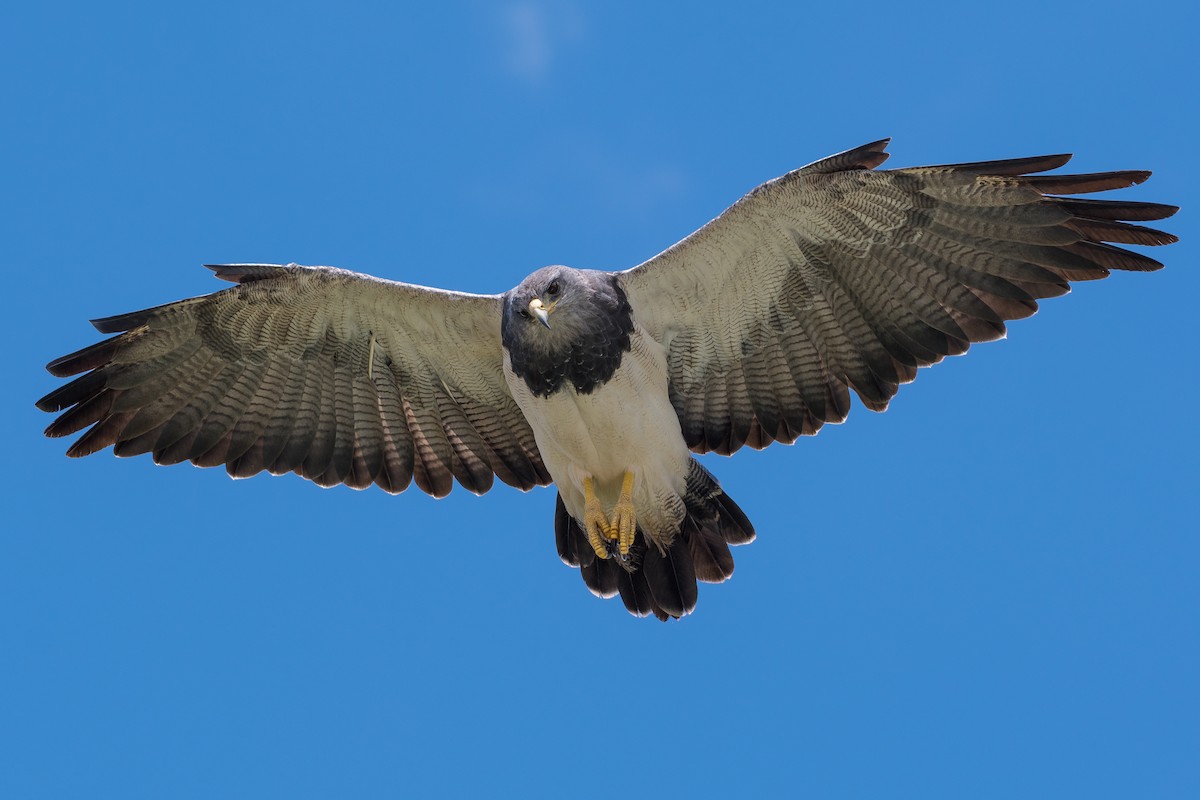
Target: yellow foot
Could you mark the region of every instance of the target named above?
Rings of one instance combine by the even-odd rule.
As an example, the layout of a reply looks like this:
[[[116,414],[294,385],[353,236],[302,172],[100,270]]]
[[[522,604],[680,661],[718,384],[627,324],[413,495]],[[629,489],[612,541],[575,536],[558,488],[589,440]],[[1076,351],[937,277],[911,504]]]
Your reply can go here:
[[[585,504],[584,515],[584,531],[589,543],[593,548],[597,556],[603,559],[607,559],[609,555],[604,539],[610,527],[608,519],[602,509],[599,501],[595,493],[593,480],[590,476],[584,478],[583,484]]]
[[[634,480],[633,472],[626,471],[623,478],[622,489],[617,502],[613,509],[611,520],[608,524],[606,534],[609,539],[618,541],[618,552],[623,556],[628,555],[636,534],[636,515],[632,498],[632,491]]]

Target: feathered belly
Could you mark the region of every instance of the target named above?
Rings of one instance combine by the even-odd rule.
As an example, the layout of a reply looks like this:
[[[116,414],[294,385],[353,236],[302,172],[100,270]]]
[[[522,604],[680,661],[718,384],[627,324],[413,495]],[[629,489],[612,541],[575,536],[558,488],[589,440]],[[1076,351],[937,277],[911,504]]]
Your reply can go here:
[[[546,467],[556,483],[568,512],[580,520],[583,514],[583,478],[592,475],[600,502],[608,509],[616,502],[626,470],[635,474],[633,498],[640,525],[649,532],[677,526],[690,456],[668,395],[665,356],[659,344],[635,331],[630,348],[609,380],[585,395],[566,385],[548,397],[537,397],[506,367],[506,377],[517,402],[530,424]]]

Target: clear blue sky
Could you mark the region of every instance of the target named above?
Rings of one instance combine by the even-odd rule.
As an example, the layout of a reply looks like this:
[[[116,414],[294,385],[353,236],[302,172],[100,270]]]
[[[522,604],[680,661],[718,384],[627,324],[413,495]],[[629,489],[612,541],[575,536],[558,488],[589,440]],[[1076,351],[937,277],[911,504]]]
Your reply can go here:
[[[332,4],[26,3],[3,12],[3,229],[8,357],[0,580],[0,797],[197,797],[607,796],[1022,797],[1200,797],[1200,527],[1197,523],[1196,172],[1195,3],[809,4],[594,4],[531,1],[489,4]],[[898,166],[1076,151],[1079,171],[1149,167],[1157,176],[1124,196],[1186,205],[1166,226],[1184,241],[1158,253],[1169,268],[1082,286],[1011,329],[1009,338],[924,372],[881,416],[856,407],[847,423],[793,446],[705,461],[758,526],[758,542],[739,549],[732,582],[702,587],[698,613],[672,625],[628,617],[618,601],[597,601],[554,554],[552,491],[499,489],[482,498],[319,489],[293,476],[232,482],[221,472],[102,455],[71,462],[32,402],[57,384],[41,365],[95,339],[87,320],[219,289],[202,262],[253,261],[329,264],[451,289],[502,291],[545,263],[617,269],[634,265],[695,229],[756,184],[819,157],[886,135]]]

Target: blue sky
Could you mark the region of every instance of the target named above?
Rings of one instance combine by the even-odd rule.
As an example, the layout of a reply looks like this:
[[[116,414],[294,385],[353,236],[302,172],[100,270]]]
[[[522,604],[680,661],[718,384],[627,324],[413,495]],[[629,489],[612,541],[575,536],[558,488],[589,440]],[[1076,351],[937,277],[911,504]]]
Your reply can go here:
[[[1187,3],[853,4],[853,8],[695,3],[679,6],[527,2],[457,4],[21,4],[3,12],[4,235],[9,346],[0,581],[0,797],[147,797],[628,796],[1009,797],[1200,797],[1200,646],[1197,520],[1195,167],[1197,11]],[[545,263],[616,269],[632,266],[686,235],[757,184],[821,156],[890,135],[895,166],[1075,151],[1079,171],[1149,167],[1156,177],[1124,195],[1186,206],[1167,226],[1184,240],[1158,253],[1169,268],[1082,286],[1011,328],[1009,338],[924,372],[881,416],[856,407],[848,422],[792,446],[705,460],[758,528],[729,584],[702,587],[698,613],[672,625],[630,618],[617,601],[597,601],[554,554],[552,490],[430,497],[320,489],[292,476],[231,482],[222,471],[155,467],[147,458],[67,460],[32,402],[56,385],[42,364],[95,339],[85,320],[217,290],[202,262],[253,261],[332,264],[391,278],[474,291],[502,291]]]

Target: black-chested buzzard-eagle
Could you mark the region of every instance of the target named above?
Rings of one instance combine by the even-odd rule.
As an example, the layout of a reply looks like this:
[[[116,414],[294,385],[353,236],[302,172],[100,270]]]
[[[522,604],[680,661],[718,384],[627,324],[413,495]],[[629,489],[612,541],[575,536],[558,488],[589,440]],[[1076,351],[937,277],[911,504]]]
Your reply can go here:
[[[1069,161],[1062,155],[880,171],[887,139],[826,158],[758,187],[701,229],[643,264],[621,273],[546,266],[502,295],[473,295],[392,282],[334,268],[240,264],[211,267],[232,289],[93,322],[98,331],[119,334],[48,364],[54,376],[82,375],[37,401],[44,411],[63,412],[45,432],[54,438],[89,429],[67,452],[80,457],[111,445],[118,457],[150,452],[159,464],[224,465],[232,476],[295,472],[320,484],[402,491],[411,483],[440,498],[457,482],[476,494],[489,490],[495,477],[522,490],[552,482],[559,488],[554,527],[559,554],[599,597],[620,595],[630,613],[668,619],[694,610],[698,581],[721,582],[734,572],[730,548],[755,536],[746,516],[691,454],[787,443],[847,417],[852,388],[866,407],[879,412],[918,369],[1005,334],[1005,321],[1032,315],[1039,299],[1067,293],[1071,281],[1104,278],[1112,270],[1155,271],[1161,263],[1111,244],[1163,245],[1175,236],[1133,223],[1167,218],[1175,206],[1074,197],[1141,183],[1148,171],[1038,176]]]

